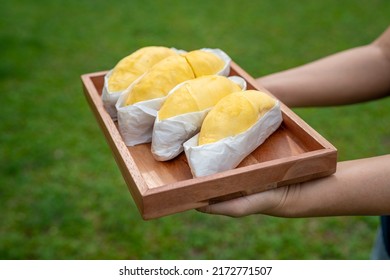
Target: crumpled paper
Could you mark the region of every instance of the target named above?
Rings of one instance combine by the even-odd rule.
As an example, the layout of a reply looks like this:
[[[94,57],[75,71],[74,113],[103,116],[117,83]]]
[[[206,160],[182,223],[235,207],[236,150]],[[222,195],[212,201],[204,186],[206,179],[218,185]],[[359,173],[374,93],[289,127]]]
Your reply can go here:
[[[111,75],[113,70],[110,70],[104,77],[104,84],[102,92],[102,97],[103,105],[105,109],[112,119],[115,120],[117,119],[117,111],[115,107],[115,103],[116,104],[118,99],[122,92],[123,91],[111,92],[108,89],[108,80]]]
[[[136,80],[121,94],[115,105],[117,112],[119,130],[126,145],[131,146],[144,143],[148,143],[152,141],[153,126],[158,112],[166,98],[166,96],[136,103],[131,105],[125,106],[125,102],[132,89],[138,80]],[[201,50],[211,52],[219,56],[225,63],[225,67],[215,74],[225,76],[229,75],[231,59],[226,53],[219,49],[202,48]],[[174,90],[179,85],[176,85],[170,92]],[[142,75],[141,77],[138,79],[142,79]]]
[[[130,92],[133,86],[137,83],[137,79],[132,85],[121,94],[116,104],[119,130],[126,146],[133,146],[138,144],[151,142],[152,138],[153,124],[156,118],[158,111],[165,99],[166,98],[159,98],[143,101],[125,107],[125,103]]]
[[[183,150],[183,143],[198,133],[204,119],[211,108],[201,111],[183,114],[159,121],[158,115],[156,118],[153,129],[151,151],[155,159],[162,161],[170,160],[180,154]],[[240,86],[241,90],[246,90],[246,81],[242,78],[238,76],[227,77]],[[174,88],[179,88],[184,82]],[[174,92],[173,89],[170,94]]]
[[[282,115],[279,101],[277,101],[274,107],[265,114],[250,128],[246,131],[235,136],[226,138],[216,142],[199,146],[198,145],[198,141],[199,133],[191,138],[183,144],[184,150],[192,173],[194,177],[198,177],[205,176],[232,169],[238,166],[240,162],[264,142],[270,135],[276,131],[282,122]]]

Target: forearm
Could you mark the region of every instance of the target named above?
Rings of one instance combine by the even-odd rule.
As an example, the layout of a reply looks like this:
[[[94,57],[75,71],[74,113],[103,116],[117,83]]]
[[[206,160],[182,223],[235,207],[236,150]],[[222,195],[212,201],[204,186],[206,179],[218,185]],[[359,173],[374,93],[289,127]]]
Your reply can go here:
[[[264,211],[277,216],[300,217],[332,216],[355,215],[379,215],[390,214],[390,155],[385,155],[371,158],[342,162],[338,164],[337,172],[331,176],[300,184],[289,189],[286,188],[285,193],[280,201],[276,206]]]
[[[390,155],[385,155],[371,158],[342,162],[338,164],[337,170],[334,175],[307,182],[274,189],[203,207],[197,210],[204,212],[235,217],[239,217],[254,214],[263,214],[281,217],[310,217],[333,216],[360,215],[385,215],[390,214]]]
[[[348,104],[380,98],[388,95],[390,91],[390,56],[389,51],[390,39],[390,28],[372,44],[352,49],[335,54],[305,65],[256,79],[260,84],[267,89],[287,105],[291,107],[339,105]]]

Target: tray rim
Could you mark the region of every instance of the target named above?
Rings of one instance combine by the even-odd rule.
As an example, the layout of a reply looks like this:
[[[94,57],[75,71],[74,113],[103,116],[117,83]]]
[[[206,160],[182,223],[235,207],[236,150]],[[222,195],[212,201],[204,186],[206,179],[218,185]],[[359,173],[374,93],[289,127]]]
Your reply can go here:
[[[310,136],[310,141],[309,145],[315,145],[320,147],[300,154],[253,164],[207,176],[189,179],[163,185],[156,187],[149,188],[144,178],[128,148],[123,141],[116,125],[104,108],[101,102],[97,102],[92,95],[95,95],[100,98],[100,94],[96,88],[93,80],[105,75],[108,71],[106,70],[81,75],[85,96],[102,130],[130,192],[141,214],[142,218],[146,220],[156,218],[188,210],[209,204],[218,201],[218,197],[224,197],[235,193],[240,196],[249,194],[284,185],[291,182],[308,180],[309,179],[331,175],[336,171],[337,155],[337,150],[334,146],[283,103],[281,101],[281,106],[283,117],[283,121],[291,124],[302,133],[305,137]],[[214,183],[245,174],[252,173],[264,168],[271,168],[282,164],[300,162],[321,157],[328,157],[334,167],[320,173],[315,174],[315,177],[307,175],[292,180],[273,182],[264,182],[261,190],[254,188],[243,191],[238,191],[233,187],[224,189],[224,191],[216,191],[216,196],[210,195],[203,200],[190,203],[180,211],[176,206],[170,207],[166,206],[157,210],[150,206],[158,199],[174,191],[181,190],[184,194],[192,192],[191,188],[195,186],[203,186],[200,190]],[[233,61],[231,61],[231,68],[240,76],[256,89],[264,91],[273,96],[270,92],[257,83],[249,74]]]

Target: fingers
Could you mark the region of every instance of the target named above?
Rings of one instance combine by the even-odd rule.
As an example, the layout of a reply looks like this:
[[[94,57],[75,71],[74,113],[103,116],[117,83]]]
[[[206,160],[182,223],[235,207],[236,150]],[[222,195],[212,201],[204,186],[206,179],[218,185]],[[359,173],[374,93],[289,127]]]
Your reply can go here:
[[[281,200],[285,193],[284,188],[275,189],[238,198],[231,200],[209,205],[196,209],[199,211],[205,213],[219,215],[223,215],[233,217],[241,217],[259,213],[267,213],[279,205]]]
[[[241,197],[235,199],[205,206],[205,207],[200,208],[196,209],[201,212],[210,214],[223,215],[233,217],[239,217],[247,215],[251,214],[250,213],[246,213],[245,208],[246,208],[248,204],[247,197]]]

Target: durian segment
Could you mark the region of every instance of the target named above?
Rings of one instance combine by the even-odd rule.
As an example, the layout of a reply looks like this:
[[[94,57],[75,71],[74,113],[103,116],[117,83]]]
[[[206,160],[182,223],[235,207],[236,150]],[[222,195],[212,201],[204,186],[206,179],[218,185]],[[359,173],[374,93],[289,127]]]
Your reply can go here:
[[[222,58],[215,54],[209,51],[201,50],[194,50],[182,55],[185,57],[192,68],[196,78],[205,75],[211,75],[217,73],[224,68],[225,62]]]
[[[114,92],[122,91],[126,88],[139,77],[154,65],[163,59],[171,55],[177,54],[174,50],[166,47],[158,46],[150,46],[141,48],[129,55],[122,59],[117,63],[113,69],[111,74],[108,80],[108,87],[109,93]]]
[[[246,90],[248,91],[236,92],[228,95],[219,101],[215,107],[209,112],[204,121],[201,128],[198,141],[198,145],[202,145],[216,142],[230,136],[234,136],[247,130],[253,125],[268,111],[275,106],[276,100],[271,97],[267,94],[256,90]]]
[[[160,61],[147,71],[133,87],[125,103],[126,106],[139,102],[149,100],[166,96],[169,91],[178,84],[187,80],[195,78],[193,72],[186,59],[182,55],[176,54],[168,57]]]
[[[221,99],[232,92],[241,91],[241,89],[239,85],[228,78],[224,76],[214,75],[207,75],[183,82],[175,91],[168,96],[158,113],[159,120],[162,120],[179,115],[187,113],[201,111],[212,107]]]

